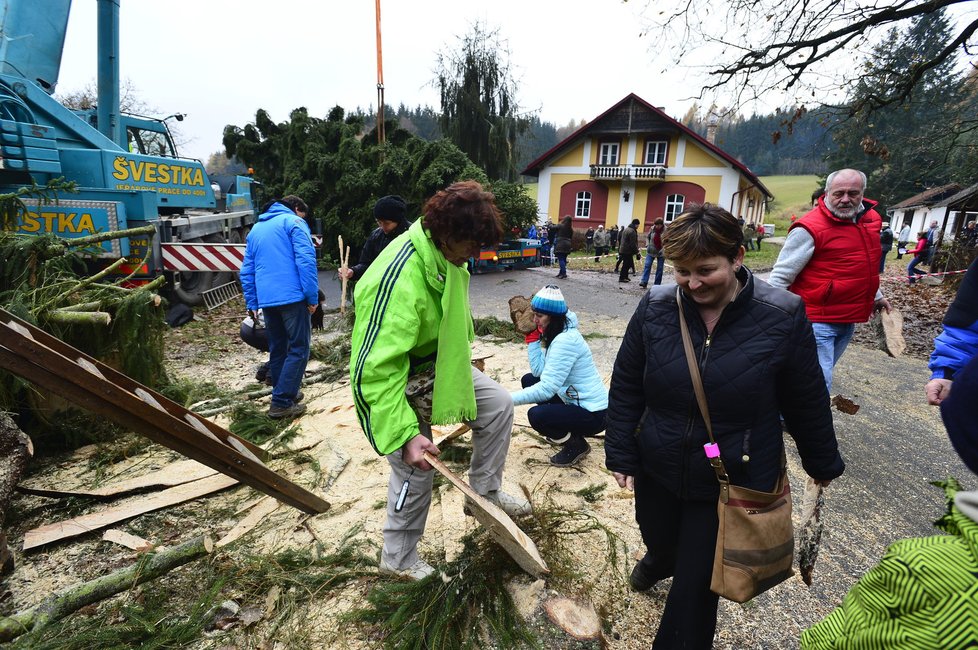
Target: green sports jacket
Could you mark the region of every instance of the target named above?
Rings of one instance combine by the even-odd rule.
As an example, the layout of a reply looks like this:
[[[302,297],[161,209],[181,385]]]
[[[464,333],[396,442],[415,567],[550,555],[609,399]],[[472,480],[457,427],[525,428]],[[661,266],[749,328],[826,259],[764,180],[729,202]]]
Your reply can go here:
[[[845,597],[842,604],[827,617],[802,634],[801,645],[804,650],[869,650],[878,649],[925,650],[978,648],[978,524],[958,509],[953,499],[959,487],[954,480],[942,484],[948,497],[948,512],[934,524],[947,535],[901,540],[890,546],[880,563],[863,576]],[[969,500],[978,499],[978,495],[968,493]]]
[[[357,283],[355,291],[356,318],[352,335],[350,366],[351,386],[359,422],[377,454],[387,455],[399,449],[410,439],[420,432],[416,414],[407,401],[405,390],[410,372],[433,358],[438,349],[439,327],[443,316],[441,303],[445,278],[438,276],[436,256],[442,256],[441,265],[448,264],[417,220],[409,230],[392,241],[374,261]],[[473,340],[471,317],[467,323],[469,342]],[[466,359],[463,367],[468,367],[470,360]]]

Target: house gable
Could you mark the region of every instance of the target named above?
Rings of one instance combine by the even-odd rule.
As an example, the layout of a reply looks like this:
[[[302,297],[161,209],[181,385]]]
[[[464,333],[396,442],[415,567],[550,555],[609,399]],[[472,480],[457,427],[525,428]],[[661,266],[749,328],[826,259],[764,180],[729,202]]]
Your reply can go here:
[[[687,140],[686,142],[683,166],[687,167],[706,168],[713,168],[732,167],[708,152],[694,142]]]

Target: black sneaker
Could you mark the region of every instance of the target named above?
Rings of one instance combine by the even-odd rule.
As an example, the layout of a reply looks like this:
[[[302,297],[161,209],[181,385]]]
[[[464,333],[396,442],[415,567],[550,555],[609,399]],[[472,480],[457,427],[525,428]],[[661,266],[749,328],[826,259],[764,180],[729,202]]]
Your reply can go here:
[[[571,435],[570,433],[567,433],[557,437],[548,436],[544,436],[545,440],[549,443],[553,445],[562,445],[570,439]]]
[[[629,577],[629,585],[632,590],[638,592],[644,592],[650,590],[657,582],[657,580],[648,575],[648,568],[642,559],[635,566]]]
[[[638,286],[643,289],[647,288],[647,283],[640,283]]]
[[[585,457],[590,453],[590,446],[584,438],[579,436],[572,436],[560,452],[551,457],[550,461],[551,465],[562,467],[570,467],[576,465]]]
[[[272,419],[282,419],[287,418],[291,419],[301,416],[306,410],[306,405],[294,403],[287,407],[280,407],[272,405],[267,413],[268,417]]]
[[[294,403],[298,404],[298,403],[302,402],[304,398],[304,394],[302,391],[298,391],[294,399]]]

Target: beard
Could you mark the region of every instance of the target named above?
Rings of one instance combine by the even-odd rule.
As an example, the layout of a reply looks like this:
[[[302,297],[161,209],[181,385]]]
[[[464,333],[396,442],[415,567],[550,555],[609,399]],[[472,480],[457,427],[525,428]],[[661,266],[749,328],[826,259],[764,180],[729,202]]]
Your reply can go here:
[[[862,202],[851,203],[847,206],[839,206],[827,199],[825,203],[831,213],[838,218],[851,219],[856,215],[862,206]]]

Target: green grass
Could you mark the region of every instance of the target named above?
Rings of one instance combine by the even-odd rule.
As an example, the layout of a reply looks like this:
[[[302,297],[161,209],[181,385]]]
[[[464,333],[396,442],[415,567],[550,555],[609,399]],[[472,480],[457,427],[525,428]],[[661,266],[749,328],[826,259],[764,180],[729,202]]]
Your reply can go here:
[[[801,205],[808,207],[811,203],[811,195],[820,185],[818,175],[799,175],[797,176],[774,176],[760,177],[761,181],[775,197],[768,209],[768,216],[780,216],[787,211],[785,218],[790,218],[790,211]]]

